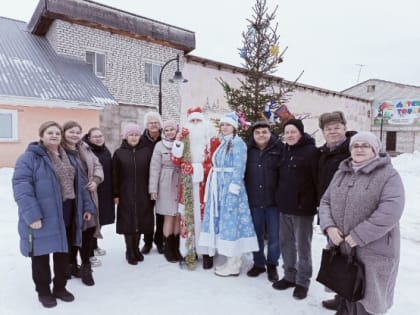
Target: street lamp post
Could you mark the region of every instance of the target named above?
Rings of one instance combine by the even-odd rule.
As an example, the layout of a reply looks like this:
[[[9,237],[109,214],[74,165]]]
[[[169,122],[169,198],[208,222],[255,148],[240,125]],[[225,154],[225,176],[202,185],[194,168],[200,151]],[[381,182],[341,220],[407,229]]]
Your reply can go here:
[[[384,118],[383,113],[383,109],[381,105],[379,108],[379,112],[378,112],[381,118],[380,125],[380,140],[382,144],[383,134],[383,122]]]
[[[180,82],[184,83],[189,81],[183,77],[182,73],[179,69],[179,55],[178,53],[177,57],[171,59],[166,62],[162,67],[160,71],[159,78],[159,114],[162,115],[162,75],[165,68],[168,64],[174,61],[178,62],[177,63],[177,69],[174,74],[173,78],[168,81],[172,83],[176,82]]]

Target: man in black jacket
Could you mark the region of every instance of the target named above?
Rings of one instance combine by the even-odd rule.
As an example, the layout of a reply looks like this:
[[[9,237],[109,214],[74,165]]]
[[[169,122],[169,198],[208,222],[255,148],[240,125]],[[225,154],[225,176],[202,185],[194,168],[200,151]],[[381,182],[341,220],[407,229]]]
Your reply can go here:
[[[276,136],[271,133],[269,124],[263,121],[259,121],[254,124],[252,128],[252,136],[249,141],[248,146],[247,161],[245,181],[254,227],[257,235],[259,247],[259,251],[253,253],[254,265],[247,273],[248,277],[256,277],[265,272],[267,265],[268,280],[272,282],[278,281],[277,267],[280,254],[279,231],[279,211],[275,203],[275,195],[277,180],[277,174],[276,170],[279,159],[284,146],[282,142]],[[264,231],[266,227],[268,237],[267,258],[264,254]]]
[[[329,185],[340,163],[345,159],[350,156],[349,146],[350,138],[357,132],[351,131],[346,131],[346,121],[344,115],[341,111],[336,111],[332,112],[324,113],[319,117],[319,127],[322,131],[324,138],[326,142],[323,146],[319,148],[320,156],[318,170],[318,204]],[[322,304],[326,309],[337,310],[341,301],[337,294],[334,299],[322,301]]]

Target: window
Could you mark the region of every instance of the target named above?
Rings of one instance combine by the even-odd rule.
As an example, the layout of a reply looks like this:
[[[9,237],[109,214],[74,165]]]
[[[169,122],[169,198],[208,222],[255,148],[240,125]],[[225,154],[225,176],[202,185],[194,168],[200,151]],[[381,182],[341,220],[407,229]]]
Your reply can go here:
[[[145,82],[151,84],[155,85],[159,85],[159,78],[161,67],[160,65],[149,63],[145,63]]]
[[[367,93],[371,93],[375,92],[375,85],[367,85]]]
[[[105,77],[105,54],[90,51],[86,51],[86,62],[90,67],[92,71],[93,72],[94,72],[96,76],[101,77]]]
[[[8,110],[0,109],[0,142],[5,141],[16,141],[18,140],[17,129],[17,111],[15,110]]]

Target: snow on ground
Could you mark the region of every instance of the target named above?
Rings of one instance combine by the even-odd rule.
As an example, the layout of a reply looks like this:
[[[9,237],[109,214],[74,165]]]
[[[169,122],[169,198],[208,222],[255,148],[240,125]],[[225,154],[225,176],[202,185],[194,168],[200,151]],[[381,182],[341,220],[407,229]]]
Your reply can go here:
[[[71,303],[59,302],[58,306],[52,309],[44,309],[38,301],[31,277],[30,260],[20,256],[17,229],[17,209],[13,199],[10,181],[14,169],[2,168],[0,172],[0,228],[1,232],[0,247],[0,315],[43,314],[73,315],[78,314],[102,315],[127,314],[181,314],[186,315],[227,314],[240,315],[270,314],[296,315],[303,314],[314,315],[335,313],[322,308],[320,304],[321,300],[332,297],[313,279],[307,299],[298,302],[292,298],[292,290],[280,291],[274,290],[264,274],[257,278],[246,277],[246,271],[252,266],[252,255],[246,255],[240,276],[231,278],[221,278],[214,275],[212,271],[204,271],[199,263],[195,271],[180,270],[177,264],[169,264],[155,249],[145,257],[145,261],[136,266],[127,265],[124,256],[124,245],[122,237],[116,234],[114,225],[103,227],[105,239],[100,241],[100,246],[107,250],[107,255],[100,258],[104,265],[94,269],[95,287],[84,286],[79,279],[71,279],[66,287],[75,294],[76,300]],[[416,152],[412,154],[404,154],[393,159],[393,163],[402,176],[406,191],[406,208],[401,222],[402,240],[400,269],[397,284],[394,306],[387,314],[396,315],[418,314],[420,307],[420,300],[417,295],[420,290],[420,153]],[[321,250],[325,243],[325,237],[315,228],[313,244],[313,253],[314,279],[318,270]],[[223,258],[218,257],[215,265],[222,263]],[[283,271],[279,268],[280,277]]]

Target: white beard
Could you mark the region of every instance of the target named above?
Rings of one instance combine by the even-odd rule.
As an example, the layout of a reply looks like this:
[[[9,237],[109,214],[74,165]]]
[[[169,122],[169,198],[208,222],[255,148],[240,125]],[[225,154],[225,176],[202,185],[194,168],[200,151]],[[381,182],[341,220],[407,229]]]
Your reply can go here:
[[[209,123],[205,122],[200,123],[196,124],[186,123],[186,127],[189,131],[189,135],[191,155],[191,162],[196,163],[202,163],[204,160],[206,147],[209,143],[211,136]]]

